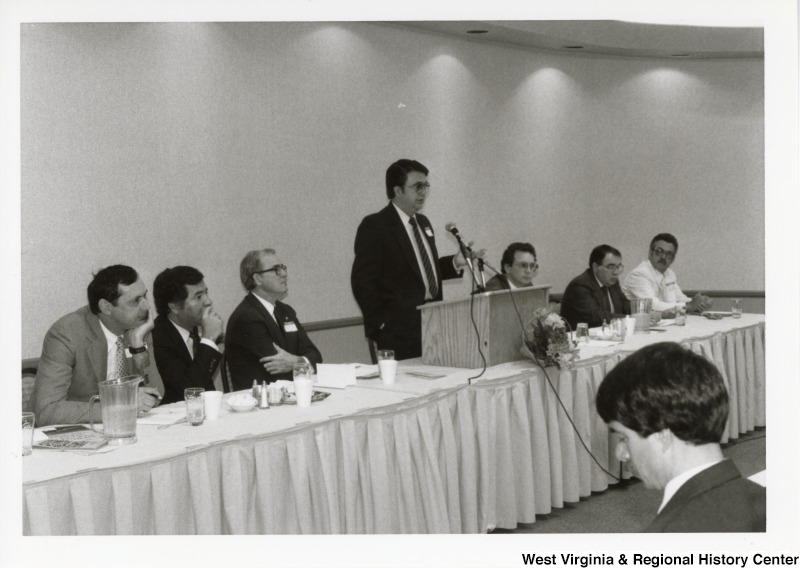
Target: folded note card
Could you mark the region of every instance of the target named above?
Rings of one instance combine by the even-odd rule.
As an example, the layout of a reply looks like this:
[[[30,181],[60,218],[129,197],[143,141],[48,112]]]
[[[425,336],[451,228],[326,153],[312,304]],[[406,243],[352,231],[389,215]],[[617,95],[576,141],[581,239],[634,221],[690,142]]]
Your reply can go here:
[[[317,377],[316,386],[320,387],[339,388],[344,388],[350,385],[356,385],[356,374],[353,365],[345,364],[327,364],[319,363],[317,366]]]

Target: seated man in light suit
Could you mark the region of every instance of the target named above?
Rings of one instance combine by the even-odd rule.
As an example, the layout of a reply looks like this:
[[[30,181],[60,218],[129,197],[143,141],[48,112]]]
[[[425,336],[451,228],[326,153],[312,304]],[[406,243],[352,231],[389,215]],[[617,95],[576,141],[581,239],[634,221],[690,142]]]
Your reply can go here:
[[[90,421],[90,398],[99,392],[98,383],[130,374],[140,374],[150,386],[139,389],[139,411],[148,411],[159,402],[163,388],[157,373],[153,372],[147,350],[146,337],[154,327],[146,297],[147,290],[134,269],[123,265],[115,265],[99,270],[87,288],[88,305],[66,315],[53,324],[45,336],[33,394],[37,426],[85,423]],[[96,404],[93,411],[94,422],[101,422],[100,405]]]
[[[165,387],[164,404],[184,400],[184,388],[199,387],[208,391],[215,390],[214,376],[219,366],[222,356],[216,342],[221,339],[224,327],[223,320],[213,309],[203,275],[197,269],[187,266],[178,266],[162,271],[154,280],[153,293],[158,314],[153,331],[154,358]]]
[[[501,275],[495,275],[486,282],[486,291],[506,290],[532,286],[532,280],[538,270],[538,266],[535,248],[529,243],[514,242],[510,244],[503,253],[501,261]]]
[[[621,439],[615,449],[618,460],[631,463],[633,472],[647,487],[665,491],[656,517],[645,532],[764,532],[766,528],[766,491],[764,487],[743,478],[733,462],[724,458],[720,445],[729,412],[728,394],[720,373],[711,362],[675,343],[658,343],[641,349],[619,363],[601,382],[596,398],[598,414]]]
[[[251,388],[253,381],[270,383],[280,379],[291,380],[293,367],[297,362],[306,361],[315,366],[322,361],[322,356],[298,320],[295,311],[288,305],[281,302],[288,292],[288,270],[272,248],[248,252],[240,263],[240,276],[242,284],[248,293],[234,311],[228,322],[225,341],[226,357],[231,374],[234,391]]]
[[[589,268],[571,281],[564,292],[561,307],[561,316],[566,319],[573,330],[578,323],[586,323],[591,327],[601,326],[605,320],[610,323],[613,318],[621,318],[630,313],[630,305],[621,290],[618,278],[623,269],[621,253],[615,248],[604,243],[594,248],[590,254]]]
[[[693,299],[686,296],[678,285],[675,273],[670,267],[674,261],[678,248],[678,240],[670,233],[660,233],[651,240],[648,257],[629,273],[622,287],[624,293],[630,299],[652,299],[652,310],[662,312],[662,317],[669,318],[675,317],[675,308],[679,306],[685,307],[688,312],[699,313],[710,308],[714,302],[708,297],[699,292]]]

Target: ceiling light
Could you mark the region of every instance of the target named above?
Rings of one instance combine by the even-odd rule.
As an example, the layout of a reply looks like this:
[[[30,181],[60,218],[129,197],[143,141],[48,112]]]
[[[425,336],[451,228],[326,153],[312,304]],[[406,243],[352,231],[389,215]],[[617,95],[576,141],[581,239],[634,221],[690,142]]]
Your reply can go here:
[[[471,30],[467,30],[466,33],[471,34],[483,34],[488,33],[488,30],[482,29],[475,29]]]

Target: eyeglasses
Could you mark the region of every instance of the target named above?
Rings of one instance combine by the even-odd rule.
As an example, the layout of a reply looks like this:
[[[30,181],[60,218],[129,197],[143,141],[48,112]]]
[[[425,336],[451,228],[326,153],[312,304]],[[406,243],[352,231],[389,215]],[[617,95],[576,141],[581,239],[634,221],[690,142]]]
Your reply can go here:
[[[407,188],[414,189],[417,194],[420,195],[430,190],[431,186],[429,182],[418,182],[410,186],[406,186]]]
[[[659,248],[654,248],[656,249],[651,249],[651,252],[657,256],[662,257],[666,259],[673,259],[675,255],[675,252],[671,251],[664,251],[663,249]]]
[[[610,265],[605,265],[604,268],[614,273],[619,273],[623,271],[624,269],[624,265],[622,264],[608,264]]]
[[[537,270],[539,266],[538,263],[534,262],[532,263],[515,263],[514,266],[516,266],[524,270],[528,270],[533,271]]]
[[[254,272],[254,274],[261,274],[274,271],[278,275],[284,274],[288,274],[288,267],[283,264],[276,264],[270,268]]]

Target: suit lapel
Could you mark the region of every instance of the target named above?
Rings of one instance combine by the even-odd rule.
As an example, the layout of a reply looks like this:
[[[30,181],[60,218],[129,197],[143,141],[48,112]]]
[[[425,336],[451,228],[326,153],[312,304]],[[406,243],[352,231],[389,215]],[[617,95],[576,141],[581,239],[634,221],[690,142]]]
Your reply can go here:
[[[395,209],[394,205],[391,202],[387,207],[387,216],[390,221],[391,228],[399,245],[412,269],[425,286],[425,281],[419,267],[419,263],[408,234],[407,230],[404,225],[401,218]]]
[[[169,340],[173,342],[176,348],[181,354],[181,358],[186,362],[191,363],[192,359],[191,355],[189,353],[188,345],[184,342],[183,338],[178,330],[172,322],[168,318],[164,318],[163,325]]]
[[[269,330],[275,344],[280,345],[284,350],[287,347],[286,342],[274,318],[269,313],[265,306],[251,293],[247,298],[264,320]]]
[[[108,343],[100,325],[98,317],[90,312],[86,315],[87,327],[87,334],[86,338],[89,346],[88,353],[91,366],[94,371],[95,377],[97,383],[107,380]]]
[[[298,332],[285,332],[284,338],[285,340],[285,349],[291,353],[297,353],[297,344]],[[288,316],[288,312],[281,302],[276,302],[276,319],[279,318],[284,322],[284,330],[287,323],[294,323]]]

